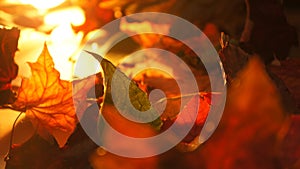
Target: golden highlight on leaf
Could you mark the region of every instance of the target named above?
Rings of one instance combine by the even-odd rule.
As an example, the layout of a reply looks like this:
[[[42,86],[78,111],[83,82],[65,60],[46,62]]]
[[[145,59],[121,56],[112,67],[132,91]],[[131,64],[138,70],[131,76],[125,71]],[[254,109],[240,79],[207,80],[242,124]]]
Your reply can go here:
[[[75,128],[77,122],[74,104],[73,105],[72,88],[72,83],[60,79],[60,74],[54,67],[54,63],[47,48],[46,43],[44,48],[38,59],[36,63],[28,63],[30,67],[32,72],[32,76],[28,79],[23,78],[16,102],[14,103],[14,107],[21,108],[19,109],[26,108],[26,116],[31,119],[34,124],[38,125],[39,128],[45,128],[50,134],[54,136],[60,147],[64,146],[68,138],[73,132]]]

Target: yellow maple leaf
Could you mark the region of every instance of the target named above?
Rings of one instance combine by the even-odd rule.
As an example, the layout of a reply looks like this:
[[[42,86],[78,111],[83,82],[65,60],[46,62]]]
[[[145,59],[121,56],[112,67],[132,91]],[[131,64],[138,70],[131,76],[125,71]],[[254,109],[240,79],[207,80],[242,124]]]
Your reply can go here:
[[[37,124],[39,128],[45,129],[52,135],[53,135],[60,147],[64,146],[67,141],[69,137],[73,132],[76,126],[77,122],[75,107],[73,102],[72,89],[72,83],[68,81],[60,80],[60,74],[54,67],[54,63],[48,50],[46,44],[43,50],[38,59],[36,63],[28,63],[31,69],[32,75],[29,79],[23,78],[16,102],[14,104],[15,107],[20,108],[26,108],[26,116],[32,120],[33,124]]]

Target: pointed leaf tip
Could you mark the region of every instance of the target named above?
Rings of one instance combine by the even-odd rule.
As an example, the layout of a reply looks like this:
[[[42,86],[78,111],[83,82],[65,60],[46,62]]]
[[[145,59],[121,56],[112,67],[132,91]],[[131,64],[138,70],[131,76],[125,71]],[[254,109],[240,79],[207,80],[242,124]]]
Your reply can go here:
[[[91,55],[101,63],[101,62],[104,58],[100,55],[96,53],[85,50],[85,52],[89,53]]]

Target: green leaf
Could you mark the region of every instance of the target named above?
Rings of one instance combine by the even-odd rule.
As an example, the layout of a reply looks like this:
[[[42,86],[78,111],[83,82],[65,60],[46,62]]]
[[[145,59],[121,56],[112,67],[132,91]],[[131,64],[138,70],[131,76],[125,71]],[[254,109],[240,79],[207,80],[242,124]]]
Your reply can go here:
[[[162,122],[157,112],[153,107],[150,102],[146,93],[138,87],[136,83],[128,78],[125,74],[118,69],[109,61],[98,54],[87,51],[87,53],[91,54],[94,58],[98,60],[103,70],[104,74],[104,84],[105,88],[104,101],[105,104],[112,104],[120,111],[128,117],[135,120],[144,121],[148,121],[150,125],[154,127],[155,129],[159,130],[162,125]],[[153,119],[150,122],[149,119]]]

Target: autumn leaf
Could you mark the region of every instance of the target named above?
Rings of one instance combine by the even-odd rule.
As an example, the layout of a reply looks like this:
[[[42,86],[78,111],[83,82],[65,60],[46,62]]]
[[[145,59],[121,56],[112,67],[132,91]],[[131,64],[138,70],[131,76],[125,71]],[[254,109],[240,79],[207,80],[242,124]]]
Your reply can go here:
[[[201,132],[211,107],[211,94],[207,93],[200,93],[199,96],[199,104],[195,98],[195,96],[189,101],[183,110],[184,111],[188,111],[194,107],[198,106],[198,112],[196,120],[188,134],[185,137],[176,147],[176,148],[182,152],[190,152],[195,150],[199,147],[201,143],[199,140],[199,136]],[[187,125],[187,123],[191,123],[189,119],[189,117],[181,117],[183,118],[177,120],[182,121],[181,125]]]
[[[1,60],[0,69],[0,105],[9,103],[11,100],[12,93],[10,89],[11,89],[11,81],[15,78],[16,78],[18,71],[18,67],[14,61],[14,57],[16,50],[17,52],[18,41],[20,33],[20,30],[16,28],[9,29],[1,28],[0,31],[0,62]]]
[[[109,61],[101,57],[100,55],[86,51],[90,54],[97,59],[100,63],[103,69],[104,73],[104,83],[106,88],[104,98],[104,103],[113,104],[121,110],[130,115],[134,118],[134,117],[138,116],[138,118],[147,119],[152,118],[157,116],[157,112],[151,105],[147,95],[144,91],[139,88],[135,82],[130,80],[125,74],[118,69]],[[115,92],[119,94],[120,97],[112,99],[112,81],[114,77],[119,88],[115,88]],[[162,124],[160,117],[155,118],[150,124],[155,128],[159,130]],[[133,108],[127,105],[132,103],[132,106],[141,113],[138,115],[133,113]],[[126,93],[129,93],[129,100],[126,99]],[[128,85],[128,88],[125,87]]]
[[[230,42],[229,36],[222,33],[220,42],[222,47],[224,47],[219,51],[219,55],[225,70],[226,74],[227,81],[229,84],[231,83],[233,79],[235,79],[239,71],[244,68],[248,61],[251,56],[251,55],[247,53],[238,46],[231,43]]]
[[[75,110],[75,107],[73,103],[72,90],[72,83],[60,79],[60,74],[54,67],[54,63],[50,55],[46,45],[45,45],[43,50],[38,59],[36,63],[28,63],[32,71],[32,75],[29,79],[23,78],[21,86],[18,94],[17,99],[13,106],[20,109],[26,109],[26,116],[32,120],[33,124],[37,124],[39,128],[43,128],[47,130],[50,134],[54,136],[60,147],[61,147],[65,144],[67,139],[73,132],[75,128],[77,122]]]
[[[13,145],[9,155],[6,160],[6,164],[5,169],[64,169],[68,168],[77,169],[91,169],[89,162],[89,156],[98,146],[90,138],[85,132],[80,123],[78,123],[76,128],[68,140],[66,144],[63,148],[59,148],[56,143],[50,143],[40,136],[36,134],[32,136],[29,140],[20,145]],[[98,108],[97,104],[94,104],[88,108],[84,114],[93,114]],[[96,123],[97,119],[91,119],[90,116],[86,116],[82,119],[91,123]]]
[[[211,101],[211,95],[213,94],[217,95],[218,93],[203,92],[195,93],[191,93],[186,95],[180,94],[180,91],[175,80],[173,79],[157,75],[155,75],[160,73],[155,70],[150,71],[152,72],[148,72],[149,75],[136,76],[135,80],[140,81],[144,84],[147,92],[150,93],[154,89],[158,89],[163,91],[167,96],[154,102],[154,106],[159,105],[165,103],[166,107],[161,115],[161,117],[163,124],[161,128],[161,132],[163,132],[169,128],[177,119],[180,125],[177,131],[179,131],[186,126],[192,125],[192,128],[179,144],[175,147],[182,152],[190,152],[195,150],[200,144],[199,140],[199,136],[212,104]],[[196,108],[198,110],[196,119],[194,121],[192,113]],[[180,112],[186,116],[178,116]],[[181,109],[180,107],[182,103],[185,106]]]
[[[77,117],[80,121],[81,117],[85,114],[83,114],[88,107],[97,102],[100,103],[102,102],[103,90],[103,83],[102,74],[100,73],[96,73],[98,74],[88,76],[88,77],[82,79],[74,80],[72,81],[73,87],[73,98],[74,104],[76,109]]]
[[[277,163],[279,150],[282,145],[278,145],[277,137],[285,120],[290,118],[285,115],[282,109],[277,89],[268,75],[263,64],[258,57],[253,56],[242,70],[237,75],[230,86],[227,96],[226,105],[223,115],[218,127],[212,136],[198,152],[194,159],[203,159],[203,163],[201,167],[197,164],[193,164],[199,168],[205,168],[209,169],[222,168],[226,169],[247,168],[273,169],[274,168],[286,168]]]

